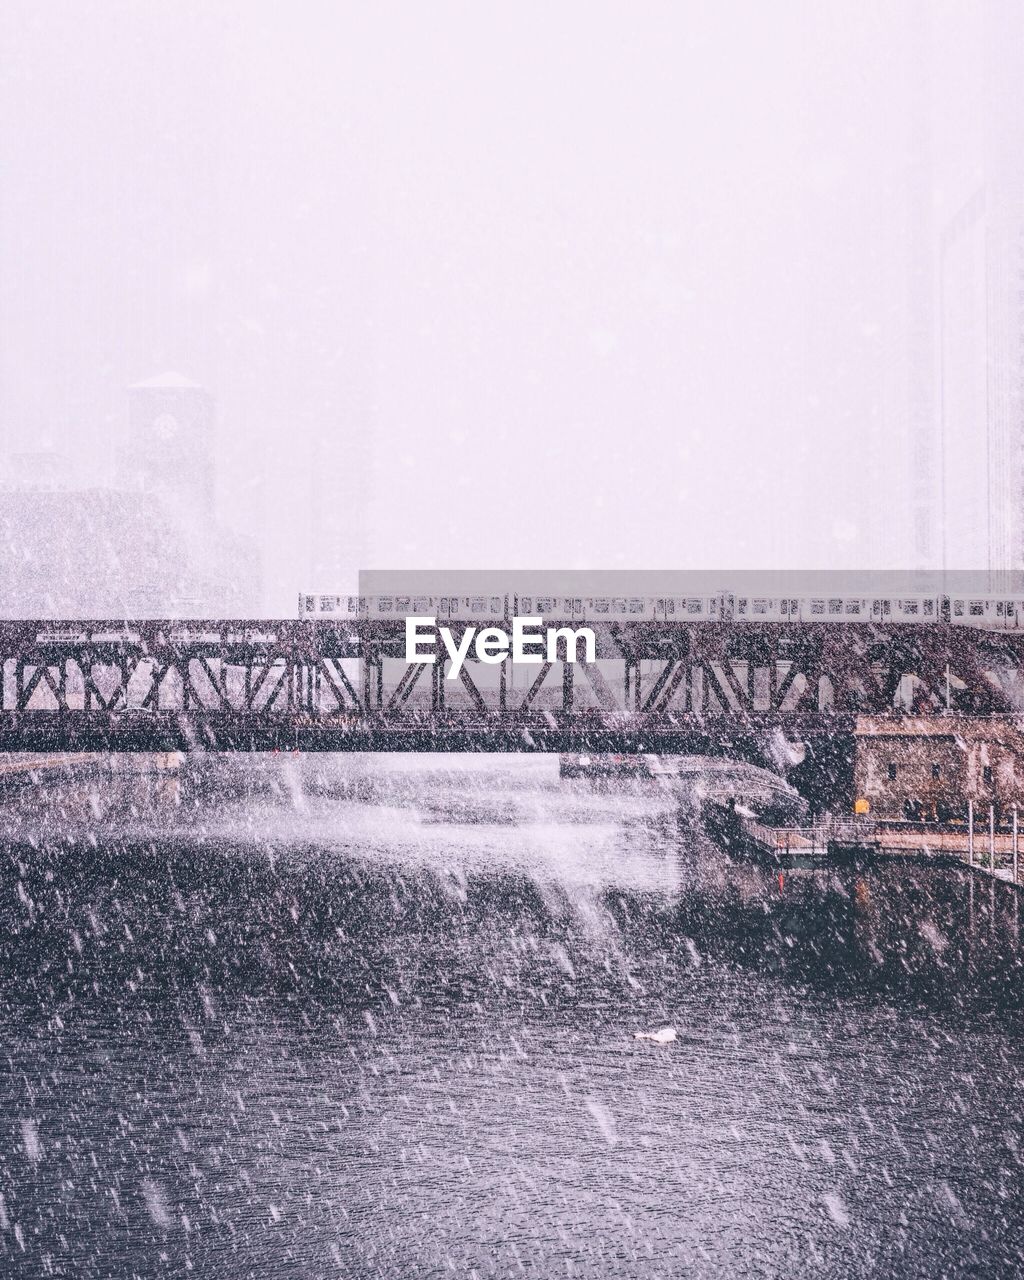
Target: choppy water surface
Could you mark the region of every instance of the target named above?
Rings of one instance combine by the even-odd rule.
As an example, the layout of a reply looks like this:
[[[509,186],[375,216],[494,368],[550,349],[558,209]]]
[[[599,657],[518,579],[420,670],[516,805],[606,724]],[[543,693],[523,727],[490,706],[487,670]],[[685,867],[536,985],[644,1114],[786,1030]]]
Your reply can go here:
[[[0,1274],[9,1276],[423,1277],[462,1276],[1012,1276],[1024,1269],[1024,983],[1013,892],[954,870],[914,867],[776,872],[732,863],[694,830],[677,798],[653,786],[609,791],[559,783],[548,765],[451,773],[280,763],[192,766],[180,788],[162,779],[69,785],[47,801],[28,793],[5,800],[0,886]],[[680,1036],[665,1048],[634,1040],[632,1031],[672,1023]]]

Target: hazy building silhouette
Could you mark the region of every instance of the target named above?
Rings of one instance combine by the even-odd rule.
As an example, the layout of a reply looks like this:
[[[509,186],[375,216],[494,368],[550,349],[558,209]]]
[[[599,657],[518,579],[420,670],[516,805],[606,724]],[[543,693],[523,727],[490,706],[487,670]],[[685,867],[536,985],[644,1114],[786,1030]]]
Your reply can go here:
[[[8,551],[0,561],[0,606],[4,616],[59,617],[235,616],[249,612],[258,580],[258,563],[251,546],[222,529],[217,545],[207,551],[196,543],[190,531],[183,530],[153,495],[108,489],[50,490],[31,487],[0,490],[0,542]],[[230,572],[219,571],[218,562],[230,567]]]
[[[165,374],[129,387],[127,421],[117,454],[114,487],[88,486],[77,483],[66,458],[47,450],[11,455],[0,474],[0,544],[7,552],[0,560],[0,608],[5,616],[51,617],[248,616],[258,614],[261,592],[260,560],[254,544],[218,523],[215,512],[214,399],[205,388],[178,374]]]

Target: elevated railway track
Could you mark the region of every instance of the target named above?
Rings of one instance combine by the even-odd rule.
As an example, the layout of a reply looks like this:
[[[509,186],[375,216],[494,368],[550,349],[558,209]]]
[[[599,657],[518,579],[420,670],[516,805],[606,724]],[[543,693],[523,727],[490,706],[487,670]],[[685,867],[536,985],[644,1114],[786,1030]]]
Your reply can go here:
[[[1024,704],[1024,633],[930,624],[678,621],[597,622],[594,662],[545,662],[524,669],[466,661],[457,680],[446,679],[444,665],[406,664],[403,619],[310,620],[219,619],[197,620],[17,620],[0,622],[0,753],[119,751],[503,751],[669,753],[733,756],[785,772],[841,770],[850,757],[857,715],[923,714],[1015,715]]]

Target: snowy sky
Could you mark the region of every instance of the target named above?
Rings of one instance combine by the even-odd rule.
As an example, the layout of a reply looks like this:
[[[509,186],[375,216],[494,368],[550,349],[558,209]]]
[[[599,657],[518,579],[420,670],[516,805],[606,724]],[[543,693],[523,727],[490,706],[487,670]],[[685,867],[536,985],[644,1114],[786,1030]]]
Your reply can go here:
[[[0,449],[59,448],[100,480],[125,419],[125,386],[169,368],[202,382],[218,397],[218,499],[224,520],[262,540],[269,602],[285,608],[317,567],[318,512],[328,503],[351,515],[352,566],[896,566],[908,563],[908,286],[915,252],[983,177],[984,26],[981,5],[850,0],[649,4],[314,4],[5,0],[0,30]],[[986,9],[998,28],[1001,0]]]

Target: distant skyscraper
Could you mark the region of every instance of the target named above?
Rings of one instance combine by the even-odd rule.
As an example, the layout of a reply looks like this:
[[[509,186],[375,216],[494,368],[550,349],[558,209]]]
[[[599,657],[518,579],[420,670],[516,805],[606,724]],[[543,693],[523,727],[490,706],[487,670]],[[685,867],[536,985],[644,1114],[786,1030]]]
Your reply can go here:
[[[939,427],[937,457],[939,477],[937,535],[932,564],[943,569],[987,569],[991,567],[990,426],[988,396],[989,335],[988,330],[987,192],[984,185],[973,191],[942,227],[938,239],[938,389]]]
[[[988,450],[990,566],[995,569],[1024,568],[1024,7],[1017,1],[990,0],[986,7],[986,151],[988,206],[987,228]]]
[[[986,569],[991,574],[1024,567],[1024,138],[1024,9],[1017,1],[989,0],[981,7],[948,13],[948,22],[962,24],[945,31],[947,68],[960,72],[971,90],[959,99],[958,138],[968,144],[959,148],[959,169],[948,163],[938,185],[942,204],[935,247],[938,306],[938,406],[935,454],[939,461],[938,505],[933,525],[941,536],[934,555],[918,555],[924,564],[947,569]]]
[[[935,444],[936,404],[934,342],[935,292],[932,245],[933,229],[933,132],[930,103],[934,49],[932,26],[927,0],[908,7],[905,46],[908,52],[907,81],[909,109],[906,142],[906,216],[904,230],[906,250],[906,284],[904,340],[906,380],[900,391],[905,401],[910,450],[911,543],[915,568],[928,569],[938,564],[939,461]]]

